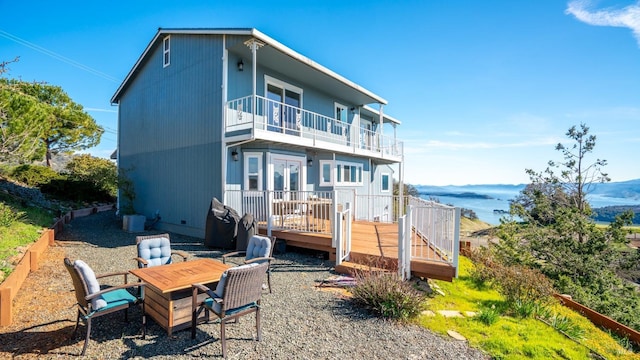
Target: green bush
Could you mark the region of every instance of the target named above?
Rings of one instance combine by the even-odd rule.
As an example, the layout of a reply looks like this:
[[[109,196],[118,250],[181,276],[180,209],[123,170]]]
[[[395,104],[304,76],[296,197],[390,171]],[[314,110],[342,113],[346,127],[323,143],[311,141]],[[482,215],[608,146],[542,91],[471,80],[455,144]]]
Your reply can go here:
[[[107,159],[99,158],[86,154],[82,154],[73,157],[71,161],[66,165],[65,170],[69,179],[93,183],[95,188],[107,193],[113,197],[117,196],[118,180],[118,173],[116,165],[111,161]]]
[[[25,217],[25,212],[16,212],[9,206],[1,202],[0,203],[0,227],[10,227],[14,222],[19,220]]]
[[[102,202],[113,202],[114,198],[110,193],[96,186],[94,182],[83,180],[60,179],[58,180],[53,180],[48,183],[41,186],[41,191],[49,196],[65,201],[80,202],[91,202],[95,201]]]
[[[33,187],[40,187],[45,184],[48,184],[50,181],[60,179],[65,177],[48,167],[37,165],[21,165],[14,168],[11,172],[10,177],[15,180]]]
[[[409,283],[402,281],[396,273],[378,272],[362,272],[356,275],[356,284],[351,290],[353,297],[352,299],[359,305],[364,307],[379,316],[399,320],[408,320],[420,314],[424,307],[425,301],[425,296],[421,293],[412,287]]]

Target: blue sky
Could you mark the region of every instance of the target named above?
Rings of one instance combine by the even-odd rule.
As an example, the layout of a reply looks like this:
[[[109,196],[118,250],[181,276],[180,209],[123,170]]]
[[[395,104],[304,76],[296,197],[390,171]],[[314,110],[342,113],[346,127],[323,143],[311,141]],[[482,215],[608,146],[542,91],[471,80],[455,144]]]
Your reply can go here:
[[[0,62],[20,56],[20,62],[11,65],[9,77],[40,81],[60,86],[107,130],[100,145],[89,152],[105,158],[116,148],[117,112],[110,99],[159,27],[254,27],[278,41],[390,101],[384,112],[402,121],[397,134],[405,143],[405,181],[412,184],[454,185],[528,182],[525,169],[544,170],[548,161],[561,159],[554,145],[568,140],[564,135],[570,126],[585,123],[598,138],[594,155],[587,160],[606,159],[609,164],[605,169],[614,182],[640,178],[640,167],[637,154],[640,147],[640,1],[457,1],[272,1],[268,2],[234,1],[15,1],[0,0]]]

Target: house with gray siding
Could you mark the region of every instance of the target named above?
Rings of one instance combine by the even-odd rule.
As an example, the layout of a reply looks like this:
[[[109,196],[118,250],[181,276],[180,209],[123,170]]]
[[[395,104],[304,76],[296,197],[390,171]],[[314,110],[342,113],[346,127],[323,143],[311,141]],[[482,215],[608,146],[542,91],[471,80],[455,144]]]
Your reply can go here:
[[[160,29],[152,39],[113,96],[111,102],[118,106],[118,167],[126,170],[136,189],[135,208],[150,219],[159,213],[161,219],[156,228],[192,236],[204,237],[207,210],[214,196],[241,214],[251,212],[266,226],[330,233],[334,231],[317,221],[330,220],[336,212],[351,208],[352,216],[373,221],[393,221],[393,178],[402,180],[403,143],[396,139],[396,128],[401,122],[383,112],[387,100],[323,66],[255,29]]]

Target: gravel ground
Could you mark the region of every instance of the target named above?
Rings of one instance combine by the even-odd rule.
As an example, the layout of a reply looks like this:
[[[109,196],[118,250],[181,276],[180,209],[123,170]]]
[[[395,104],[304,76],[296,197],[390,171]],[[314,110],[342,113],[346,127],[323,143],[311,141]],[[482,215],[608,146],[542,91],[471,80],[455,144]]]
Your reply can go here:
[[[462,342],[442,337],[420,327],[381,320],[353,306],[349,300],[339,292],[318,290],[316,283],[332,275],[332,263],[313,253],[287,252],[275,255],[276,260],[272,267],[273,294],[265,292],[263,296],[262,327],[263,336],[260,342],[253,341],[255,322],[252,316],[244,316],[239,323],[227,326],[228,359],[487,359],[486,355]],[[31,274],[14,300],[15,308],[13,326],[0,329],[0,358],[57,358],[74,356],[81,352],[85,327],[81,326],[76,336],[72,337],[75,318],[73,287],[62,262],[64,256],[85,261],[98,273],[128,270],[136,266],[135,234],[126,233],[119,228],[121,223],[112,212],[105,212],[73,220],[58,237],[56,245],[47,252],[39,270]],[[199,324],[196,340],[191,340],[189,330],[175,332],[171,338],[151,318],[147,317],[147,337],[143,340],[140,335],[140,309],[132,309],[129,323],[125,323],[121,313],[95,319],[86,357],[100,359],[221,357],[218,323]],[[208,249],[198,239],[171,234],[173,249],[188,251],[194,257],[220,258],[221,252]]]

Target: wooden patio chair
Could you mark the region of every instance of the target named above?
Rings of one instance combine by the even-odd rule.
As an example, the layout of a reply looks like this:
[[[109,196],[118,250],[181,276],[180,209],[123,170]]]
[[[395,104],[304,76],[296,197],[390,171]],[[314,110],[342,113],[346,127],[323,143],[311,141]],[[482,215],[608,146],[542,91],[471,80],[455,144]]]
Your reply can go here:
[[[136,239],[137,251],[138,255],[135,259],[138,263],[139,268],[170,264],[173,262],[172,256],[176,255],[181,257],[183,261],[187,261],[188,255],[186,252],[171,249],[170,237],[168,233],[163,234],[142,236],[137,236]]]
[[[213,312],[219,319],[221,324],[220,335],[223,357],[226,358],[226,341],[225,328],[227,323],[240,317],[255,312],[256,322],[257,341],[261,341],[260,310],[260,305],[264,275],[270,265],[266,262],[246,264],[228,269],[223,274],[214,292],[203,284],[192,284],[192,311],[191,338],[195,340],[198,315],[205,310],[205,318],[209,319],[209,311]],[[198,297],[200,293],[205,293],[209,296],[203,301],[198,304]]]
[[[145,339],[145,331],[146,319],[144,305],[144,299],[140,296],[134,295],[126,289],[136,288],[141,289],[145,286],[145,282],[128,283],[128,272],[121,272],[96,275],[92,269],[82,260],[77,260],[73,262],[68,258],[64,258],[64,264],[71,276],[75,291],[78,308],[77,319],[74,331],[74,338],[77,331],[79,323],[81,319],[85,322],[87,327],[84,346],[81,355],[84,355],[90,338],[92,319],[98,317],[122,310],[125,310],[125,321],[128,321],[128,308],[135,305],[141,305],[142,309],[142,338]],[[124,283],[120,285],[110,287],[106,287],[102,289],[97,279],[112,277],[123,276]],[[143,291],[136,291],[136,293],[143,293]]]
[[[248,242],[246,251],[237,251],[224,254],[222,256],[223,263],[226,263],[230,258],[244,255],[244,264],[267,262],[269,265],[266,272],[267,274],[267,282],[269,291],[271,294],[271,282],[270,278],[271,268],[271,261],[275,259],[272,256],[275,245],[276,238],[275,236],[269,237],[258,235],[253,235]]]

